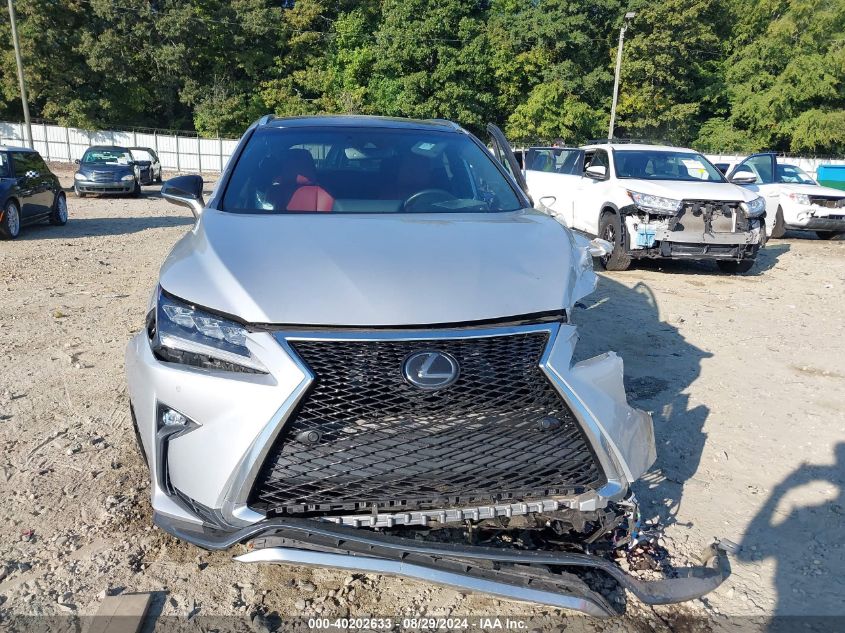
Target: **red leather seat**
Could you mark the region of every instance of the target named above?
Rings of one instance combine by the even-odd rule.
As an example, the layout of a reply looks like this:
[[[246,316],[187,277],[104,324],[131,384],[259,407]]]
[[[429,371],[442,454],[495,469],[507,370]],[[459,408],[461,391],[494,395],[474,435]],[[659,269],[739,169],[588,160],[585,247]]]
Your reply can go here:
[[[282,172],[277,180],[273,199],[275,210],[282,209],[295,212],[328,212],[332,210],[334,203],[334,197],[316,183],[316,168],[312,155],[306,149],[292,149],[284,153],[280,158]]]

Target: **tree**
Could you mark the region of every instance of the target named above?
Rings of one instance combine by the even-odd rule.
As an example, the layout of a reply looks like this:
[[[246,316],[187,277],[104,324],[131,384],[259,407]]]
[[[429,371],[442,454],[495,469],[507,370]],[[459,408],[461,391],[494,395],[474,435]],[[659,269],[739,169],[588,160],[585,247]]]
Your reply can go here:
[[[741,130],[767,148],[779,150],[834,152],[842,150],[842,118],[840,113],[845,104],[845,3],[825,0],[791,0],[787,2],[765,0],[736,7],[736,38],[739,43],[724,72],[730,109],[729,122],[734,129]]]
[[[381,114],[422,118],[449,118],[477,131],[483,129],[495,109],[494,83],[488,57],[488,44],[485,31],[485,15],[482,4],[474,0],[446,0],[438,3],[425,0],[386,0],[382,3],[381,20],[372,50],[374,59],[367,89],[370,110]]]
[[[685,145],[696,139],[701,121],[718,112],[722,93],[720,73],[723,61],[729,53],[730,25],[727,0],[666,0],[658,3],[643,3],[636,7],[637,14],[628,32],[623,51],[622,78],[618,109],[618,129],[631,136],[666,140]]]
[[[623,3],[617,0],[600,0],[593,2],[574,0],[543,0],[527,3],[510,0],[493,0],[488,25],[497,98],[497,120],[505,124],[508,136],[515,141],[528,142],[561,138],[573,144],[603,135],[608,122],[613,80],[612,69],[608,63],[613,35],[608,25],[623,11]]]

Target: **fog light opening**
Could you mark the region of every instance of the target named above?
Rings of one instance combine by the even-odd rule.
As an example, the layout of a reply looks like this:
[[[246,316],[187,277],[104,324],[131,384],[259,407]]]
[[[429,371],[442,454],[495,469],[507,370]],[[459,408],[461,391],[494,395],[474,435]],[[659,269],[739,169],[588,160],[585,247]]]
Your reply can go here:
[[[187,417],[175,410],[165,407],[161,409],[159,424],[160,428],[166,428],[170,429],[186,427],[189,421]]]

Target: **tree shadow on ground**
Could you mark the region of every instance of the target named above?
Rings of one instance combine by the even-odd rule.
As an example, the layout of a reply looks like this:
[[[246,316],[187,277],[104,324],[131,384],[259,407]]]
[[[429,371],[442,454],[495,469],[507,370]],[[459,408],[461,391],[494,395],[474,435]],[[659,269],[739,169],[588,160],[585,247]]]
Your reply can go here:
[[[747,528],[737,558],[743,562],[774,560],[777,601],[769,627],[771,632],[804,631],[841,631],[845,626],[845,582],[842,575],[845,568],[845,451],[845,441],[834,447],[834,463],[828,465],[804,464],[773,488],[769,497]]]
[[[573,320],[578,326],[581,337],[576,353],[578,361],[611,350],[617,352],[625,362],[625,381],[629,402],[633,405],[653,412],[657,450],[657,463],[635,488],[642,503],[645,518],[658,516],[664,525],[674,523],[681,503],[684,485],[697,471],[706,439],[703,428],[710,409],[704,405],[690,405],[689,398],[684,392],[700,375],[702,360],[713,355],[688,343],[675,327],[661,320],[656,298],[647,285],[641,282],[630,288],[605,276],[600,276],[598,287],[573,314]]]

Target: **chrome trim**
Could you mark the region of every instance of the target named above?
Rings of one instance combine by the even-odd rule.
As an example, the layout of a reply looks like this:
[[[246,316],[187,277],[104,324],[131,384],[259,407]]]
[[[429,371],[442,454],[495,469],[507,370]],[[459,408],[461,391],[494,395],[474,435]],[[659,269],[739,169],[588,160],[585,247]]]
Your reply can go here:
[[[565,509],[573,509],[581,511],[590,511],[605,507],[610,499],[604,498],[597,491],[590,491],[577,496],[556,498],[482,506],[387,513],[380,513],[372,515],[349,515],[320,517],[322,521],[354,527],[383,528],[417,525],[426,526],[432,523],[446,524],[451,523],[461,523],[468,520],[476,521],[501,517],[509,518],[534,513],[556,512]]]
[[[602,438],[606,437],[602,427],[592,412],[559,373],[550,366],[548,361],[552,350],[557,341],[560,328],[556,328],[540,361],[540,368],[558,392],[570,409],[586,435],[589,443],[598,459],[607,480],[606,484],[598,491],[601,496],[616,500],[622,496],[628,485],[622,480],[622,475],[617,466],[617,460],[606,452],[605,446]]]
[[[559,328],[559,323],[542,323],[525,325],[474,328],[470,329],[453,328],[414,330],[398,330],[382,329],[374,330],[332,331],[319,330],[307,331],[300,330],[280,331],[272,331],[273,336],[279,341],[356,341],[360,340],[379,341],[423,341],[443,339],[464,339],[512,335],[542,331],[550,332],[550,341]]]
[[[249,563],[262,562],[307,565],[336,568],[354,571],[383,574],[398,575],[475,592],[490,594],[504,598],[543,604],[577,611],[596,617],[607,617],[611,615],[605,608],[597,603],[581,597],[488,580],[403,562],[369,557],[328,553],[279,547],[274,547],[252,551],[236,557],[235,561]]]
[[[315,378],[311,371],[290,348],[284,340],[277,338],[278,343],[282,346],[290,358],[304,375],[303,379],[286,399],[254,440],[241,460],[227,483],[221,513],[226,522],[234,528],[252,524],[264,519],[265,515],[248,507],[247,502],[257,474],[276,438]]]
[[[560,376],[549,368],[548,360],[560,329],[559,322],[485,328],[468,330],[456,329],[341,331],[274,331],[272,335],[306,377],[287,398],[253,442],[227,484],[221,511],[224,518],[232,527],[241,527],[263,520],[266,516],[247,507],[247,501],[256,477],[274,441],[315,378],[311,371],[291,348],[287,341],[431,341],[445,339],[462,339],[485,338],[546,331],[550,337],[538,365],[572,411],[599,461],[607,481],[600,490],[573,498],[544,500],[540,503],[555,503],[562,507],[574,507],[584,511],[605,507],[607,502],[620,499],[628,488],[622,479],[614,457],[605,452],[601,428],[589,410]],[[470,519],[475,512],[492,513],[496,516],[518,515],[523,506],[529,506],[528,502],[488,506],[375,515],[378,525],[390,523],[411,525],[420,523],[404,523],[407,517],[424,521],[460,513]],[[348,516],[339,517],[343,524],[352,525],[360,518],[359,526],[369,526],[370,519],[359,515],[355,518]]]

